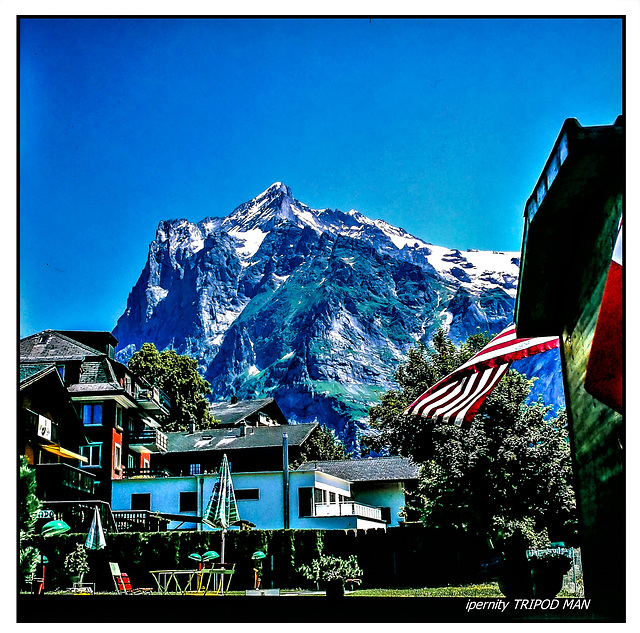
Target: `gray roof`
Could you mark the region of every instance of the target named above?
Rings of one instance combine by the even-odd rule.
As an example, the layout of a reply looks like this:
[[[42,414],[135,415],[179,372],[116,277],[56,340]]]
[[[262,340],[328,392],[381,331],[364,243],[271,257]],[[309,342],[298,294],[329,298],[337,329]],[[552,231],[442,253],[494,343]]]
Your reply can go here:
[[[38,364],[20,364],[19,371],[20,388],[24,387],[45,375],[50,371],[55,371],[56,369],[55,364],[42,363]]]
[[[224,451],[242,449],[277,447],[282,446],[282,437],[285,432],[288,437],[288,445],[297,447],[305,442],[311,432],[317,427],[317,422],[307,424],[248,427],[245,436],[240,436],[240,429],[222,428],[215,428],[199,431],[194,433],[180,432],[167,433],[168,443],[168,453],[173,453],[207,451]]]
[[[316,470],[339,477],[350,482],[371,481],[405,481],[418,479],[419,467],[410,460],[402,457],[379,457],[351,460],[314,461],[305,462],[299,466],[297,470]]]
[[[82,360],[88,357],[102,357],[103,353],[68,337],[54,330],[45,330],[45,331],[20,339],[20,360],[32,362],[47,362],[78,360]]]
[[[234,403],[228,401],[211,403],[209,406],[209,412],[224,425],[234,425],[239,423],[252,415],[261,411],[275,421],[281,424],[288,424],[286,418],[273,398],[241,400]]]

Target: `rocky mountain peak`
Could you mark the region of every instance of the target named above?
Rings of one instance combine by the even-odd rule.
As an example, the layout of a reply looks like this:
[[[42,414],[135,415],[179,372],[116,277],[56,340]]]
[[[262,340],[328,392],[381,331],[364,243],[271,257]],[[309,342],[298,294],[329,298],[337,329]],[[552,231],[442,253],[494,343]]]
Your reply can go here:
[[[428,344],[435,329],[442,326],[457,343],[478,329],[496,334],[512,320],[519,266],[518,253],[463,251],[433,245],[381,220],[372,220],[357,211],[344,212],[334,209],[314,210],[293,197],[290,187],[279,181],[235,209],[226,218],[206,218],[196,224],[183,219],[162,221],[149,250],[149,259],[113,332],[119,342],[118,359],[124,362],[145,342],[153,342],[160,350],[169,348],[196,358],[203,376],[212,384],[212,401],[223,400],[233,393],[241,398],[274,397],[291,422],[319,421],[334,429],[351,450],[357,448],[360,434],[366,434],[368,410],[386,389],[394,388],[393,372],[418,340]]]

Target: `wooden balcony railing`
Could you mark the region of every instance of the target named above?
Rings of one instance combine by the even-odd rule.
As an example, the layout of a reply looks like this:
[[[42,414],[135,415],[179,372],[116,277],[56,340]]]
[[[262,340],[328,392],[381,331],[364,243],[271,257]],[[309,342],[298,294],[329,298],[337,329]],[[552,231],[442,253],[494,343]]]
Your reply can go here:
[[[73,467],[63,463],[36,464],[36,479],[40,498],[53,499],[69,499],[76,498],[77,494],[93,495],[95,491],[95,475],[81,469]]]
[[[167,436],[157,428],[151,427],[145,427],[145,428],[132,434],[129,439],[129,445],[132,450],[153,452],[154,453],[167,451]]]

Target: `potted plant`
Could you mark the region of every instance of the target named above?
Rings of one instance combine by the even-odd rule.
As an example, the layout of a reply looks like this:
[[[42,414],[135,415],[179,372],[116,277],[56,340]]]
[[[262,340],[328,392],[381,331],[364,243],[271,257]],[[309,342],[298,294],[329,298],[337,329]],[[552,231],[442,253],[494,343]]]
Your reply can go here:
[[[532,555],[529,560],[531,567],[531,572],[533,583],[533,594],[535,598],[554,598],[562,588],[563,578],[571,567],[572,561],[570,557],[561,552],[543,551]]]
[[[88,557],[87,552],[83,544],[78,543],[75,549],[73,550],[65,556],[64,567],[65,571],[69,574],[70,578],[73,583],[81,583],[84,575],[89,571]]]
[[[362,571],[359,566],[355,554],[346,558],[320,554],[319,558],[313,560],[310,565],[301,565],[298,570],[306,579],[321,584],[325,587],[327,597],[340,597],[344,596],[344,589],[345,581],[349,579],[359,579],[362,575]]]

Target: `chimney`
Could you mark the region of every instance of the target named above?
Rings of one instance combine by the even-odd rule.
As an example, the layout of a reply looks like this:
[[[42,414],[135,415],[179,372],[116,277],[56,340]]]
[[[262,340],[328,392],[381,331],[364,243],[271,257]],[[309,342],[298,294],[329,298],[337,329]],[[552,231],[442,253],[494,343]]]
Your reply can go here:
[[[238,401],[238,400],[235,394],[233,394],[230,399],[230,403],[232,404],[236,404]]]

